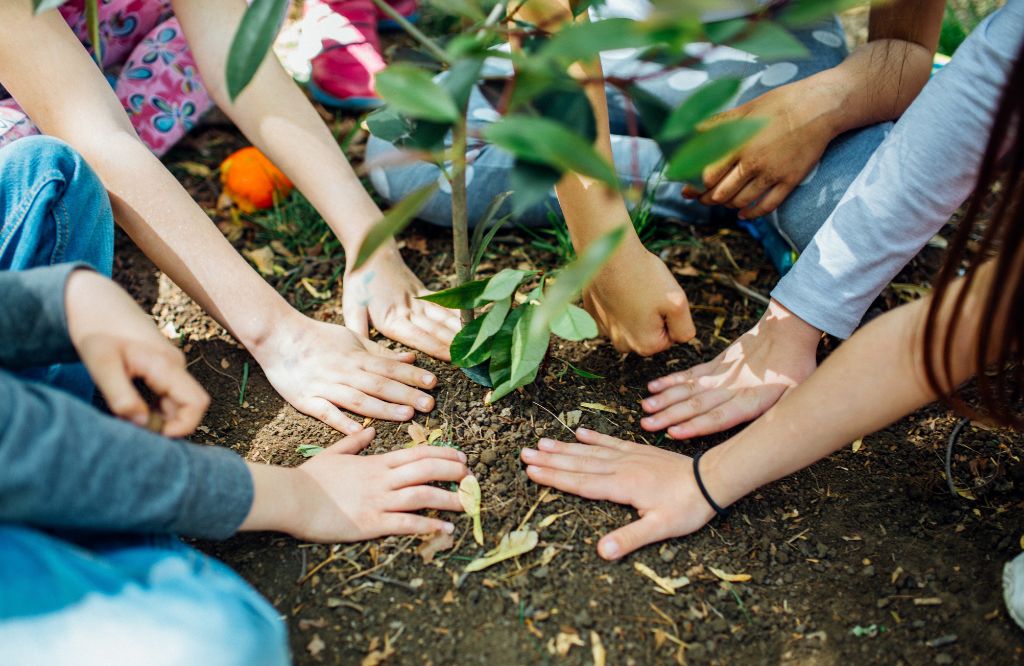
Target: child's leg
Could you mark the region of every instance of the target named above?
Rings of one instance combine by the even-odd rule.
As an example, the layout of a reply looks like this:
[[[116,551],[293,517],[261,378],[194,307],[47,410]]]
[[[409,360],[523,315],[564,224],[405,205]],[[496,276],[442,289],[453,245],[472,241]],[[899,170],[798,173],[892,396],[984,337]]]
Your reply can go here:
[[[68,540],[25,527],[0,524],[0,636],[0,663],[93,664],[287,664],[289,660],[285,627],[276,610],[231,569],[168,536],[90,536]]]
[[[171,18],[153,28],[126,60],[115,85],[117,96],[126,110],[139,136],[156,155],[161,156],[177,143],[213,105],[200,76],[177,19]]]
[[[100,181],[80,156],[61,141],[48,137],[27,137],[0,150],[0,238],[0,270],[25,270],[33,267],[80,261],[88,263],[108,277],[112,269],[113,241],[113,219],[107,194]],[[22,374],[27,377],[47,382],[86,400],[92,400],[93,385],[85,368],[80,363],[36,369]]]

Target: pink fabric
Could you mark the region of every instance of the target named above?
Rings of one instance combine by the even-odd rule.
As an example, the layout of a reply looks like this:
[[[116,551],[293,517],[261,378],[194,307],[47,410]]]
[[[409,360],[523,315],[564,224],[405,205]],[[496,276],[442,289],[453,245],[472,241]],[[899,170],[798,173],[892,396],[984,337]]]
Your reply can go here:
[[[100,0],[100,34],[103,47],[103,67],[140,138],[157,156],[162,156],[186,134],[213,104],[202,82],[177,20],[173,17],[168,0]],[[14,100],[9,98],[0,100],[0,146],[39,131]],[[60,8],[61,13],[86,48],[92,53],[84,12],[84,0],[72,0]]]
[[[312,80],[323,90],[331,95],[342,99],[355,98],[377,98],[374,86],[375,75],[387,66],[381,54],[379,38],[377,31],[378,11],[372,0],[309,0],[306,4],[307,17],[319,17],[315,28],[320,34],[320,39],[323,51],[312,59]],[[316,11],[318,5],[326,6],[330,11],[325,13]]]

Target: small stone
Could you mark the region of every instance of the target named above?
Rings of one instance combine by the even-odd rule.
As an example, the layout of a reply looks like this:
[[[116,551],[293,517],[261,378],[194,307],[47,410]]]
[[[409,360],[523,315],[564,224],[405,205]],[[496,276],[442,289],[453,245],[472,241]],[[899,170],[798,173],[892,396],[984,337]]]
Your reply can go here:
[[[498,456],[498,452],[494,449],[489,449],[480,453],[479,459],[483,464],[487,465],[491,465],[497,461]]]
[[[675,560],[677,554],[677,550],[673,548],[666,548],[661,551],[660,556],[661,560],[666,563],[670,563]]]
[[[871,577],[875,575],[875,569],[874,565],[868,565],[863,568],[860,575],[867,577]]]
[[[547,566],[541,566],[536,568],[532,571],[532,575],[536,578],[541,579],[547,578],[549,574],[549,570]]]
[[[891,601],[887,596],[882,598],[878,599],[876,605],[878,609],[884,609],[890,605]]]
[[[575,624],[584,628],[589,628],[594,626],[594,621],[587,610],[584,609],[575,615],[574,618]]]
[[[954,663],[952,656],[946,653],[942,653],[937,655],[936,656],[934,662],[939,665],[946,666],[950,665]]]
[[[932,639],[927,641],[927,645],[932,648],[938,649],[955,643],[958,639],[957,634],[949,634]]]

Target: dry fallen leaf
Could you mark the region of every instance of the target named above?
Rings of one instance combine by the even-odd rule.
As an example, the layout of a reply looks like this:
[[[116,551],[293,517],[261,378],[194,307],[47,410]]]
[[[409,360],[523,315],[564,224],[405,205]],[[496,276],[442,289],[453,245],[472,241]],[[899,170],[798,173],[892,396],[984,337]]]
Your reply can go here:
[[[254,250],[243,249],[243,255],[251,261],[262,275],[267,276],[274,274],[274,252],[268,245]]]
[[[714,567],[708,566],[709,571],[721,580],[734,583],[749,582],[753,577],[749,574],[733,574],[727,573],[720,569]]]
[[[480,515],[481,507],[481,491],[478,480],[473,475],[468,475],[462,479],[459,486],[458,495],[460,501],[465,511],[473,519],[473,532],[474,540],[480,545],[484,545],[484,540]]]
[[[395,651],[391,644],[390,638],[385,636],[383,649],[378,650],[376,647],[379,642],[376,638],[372,639],[370,645],[370,651],[362,661],[360,666],[378,666],[386,661],[390,657],[394,655]]]
[[[325,300],[330,298],[331,294],[329,290],[325,291],[318,290],[312,283],[309,277],[305,277],[300,280],[300,283],[313,298]]]
[[[419,445],[427,442],[428,432],[424,426],[414,422],[409,425],[407,429],[410,438],[413,445]]]
[[[558,554],[559,550],[554,546],[549,545],[545,549],[542,554],[539,562],[539,566],[547,566],[554,558]]]
[[[558,655],[566,657],[573,646],[586,646],[575,629],[569,628],[560,631],[555,640],[555,650]]]
[[[585,402],[580,404],[581,407],[594,410],[602,411],[614,414],[618,414],[617,410],[613,408],[600,403]]]
[[[444,435],[444,431],[441,429],[433,429],[429,434],[427,440],[427,444],[432,444],[439,439]]]
[[[595,631],[590,631],[590,637],[592,648],[592,656],[594,666],[606,666],[606,652],[599,634]]]
[[[469,573],[482,570],[502,561],[524,554],[534,549],[539,541],[538,533],[532,530],[513,531],[503,537],[498,546],[483,557],[474,560],[468,564],[464,572]]]
[[[180,168],[191,176],[199,178],[207,178],[212,174],[212,170],[207,165],[192,161],[183,161],[172,164],[171,166]]]
[[[326,647],[325,643],[318,634],[314,634],[311,640],[306,647],[307,651],[314,657],[317,657]]]
[[[863,445],[863,437],[853,442],[851,446],[852,452],[856,453],[860,451]]]
[[[565,417],[564,424],[570,428],[573,428],[579,425],[582,417],[582,410],[572,410],[565,413]]]
[[[573,512],[571,511],[566,511],[559,513],[553,514],[546,517],[539,522],[537,526],[538,530],[544,529],[550,526],[560,518]]]
[[[427,536],[417,549],[417,552],[421,557],[426,565],[432,562],[437,553],[448,550],[454,545],[455,540],[453,535],[445,532],[435,532],[434,534]]]
[[[674,595],[677,589],[684,587],[691,582],[686,576],[672,579],[662,577],[649,567],[641,562],[635,562],[634,567],[639,573],[649,578],[658,586],[658,590],[669,595]]]

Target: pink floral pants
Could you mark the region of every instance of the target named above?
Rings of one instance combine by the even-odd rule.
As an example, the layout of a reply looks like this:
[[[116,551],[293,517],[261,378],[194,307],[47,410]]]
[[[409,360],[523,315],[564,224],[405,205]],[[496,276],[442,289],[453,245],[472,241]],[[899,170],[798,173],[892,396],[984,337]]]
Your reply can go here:
[[[178,21],[173,17],[168,0],[100,0],[99,11],[104,70],[140,138],[157,156],[162,156],[186,134],[213,104],[201,80]],[[23,137],[39,133],[38,129],[17,103],[0,89],[0,147]],[[71,0],[60,8],[60,12],[86,48],[92,53],[84,11],[84,0]]]

